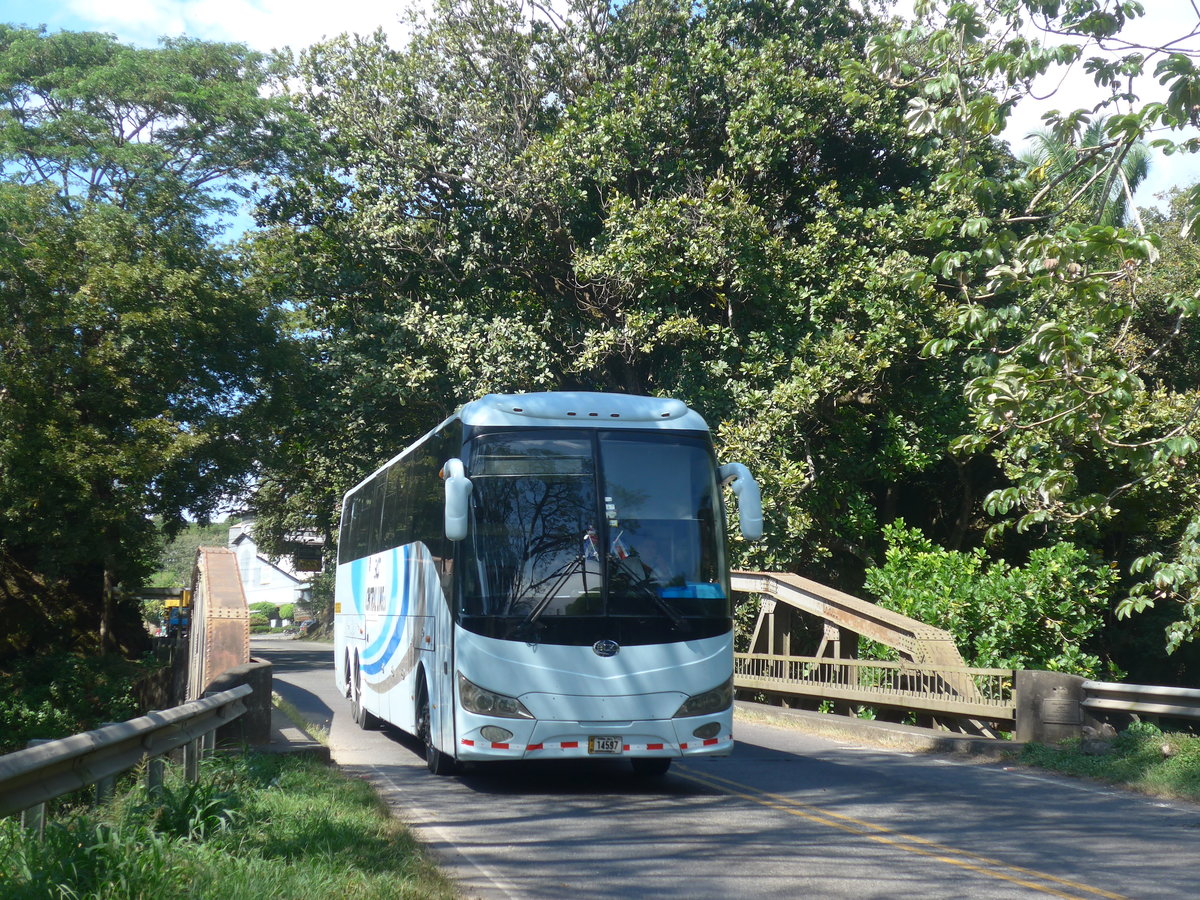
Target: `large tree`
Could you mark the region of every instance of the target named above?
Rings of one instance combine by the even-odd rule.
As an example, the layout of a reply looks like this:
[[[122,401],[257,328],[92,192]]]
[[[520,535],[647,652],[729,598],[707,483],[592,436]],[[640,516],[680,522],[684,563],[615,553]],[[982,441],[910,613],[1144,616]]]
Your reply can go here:
[[[100,34],[39,31],[0,26],[0,432],[0,549],[12,564],[71,585],[105,646],[111,644],[118,585],[131,586],[150,569],[158,538],[152,515],[174,529],[189,515],[203,517],[243,481],[256,456],[256,419],[281,360],[277,311],[244,287],[243,263],[237,254],[214,243],[221,217],[255,172],[266,172],[284,150],[283,127],[292,115],[285,104],[262,95],[269,75],[265,59],[239,46],[175,40],[155,49],[134,49]]]
[[[767,485],[769,536],[755,563],[803,570],[854,587],[881,549],[880,523],[902,512],[957,546],[971,534],[972,506],[993,470],[972,471],[945,452],[965,413],[958,381],[919,353],[928,336],[945,331],[948,304],[934,288],[912,283],[911,272],[947,244],[937,227],[950,214],[972,215],[974,202],[934,196],[930,187],[953,155],[908,134],[904,119],[909,92],[892,89],[860,65],[868,37],[882,25],[844,3],[716,2],[703,7],[671,0],[578,3],[560,15],[535,6],[478,0],[443,3],[405,48],[393,49],[380,36],[339,39],[313,48],[299,61],[297,101],[321,126],[325,146],[286,182],[264,211],[276,228],[259,247],[300,309],[317,366],[260,494],[260,525],[281,534],[306,523],[330,528],[339,492],[464,400],[483,391],[578,387],[682,395],[710,416],[725,454],[753,460]],[[1015,164],[998,146],[986,164],[998,173]]]
[[[1127,574],[1134,559],[1163,551],[1165,530],[1181,530],[1197,484],[1189,425],[1197,385],[1161,368],[1195,304],[1189,288],[1165,278],[1150,290],[1160,239],[1121,227],[1111,205],[1124,199],[1136,148],[1192,115],[1190,56],[1163,53],[1159,71],[1171,87],[1169,102],[1132,111],[1108,105],[1048,122],[1061,143],[1093,124],[1094,140],[1059,165],[1022,166],[998,137],[1033,75],[1085,55],[1082,46],[1042,47],[1020,33],[1029,18],[1085,40],[1109,40],[1137,4],[1000,2],[922,6],[923,26],[903,30],[846,2],[577,2],[563,9],[491,0],[445,0],[399,49],[379,37],[340,38],[310,49],[297,65],[295,102],[321,127],[321,144],[298,163],[264,209],[263,276],[296,305],[315,363],[259,493],[260,525],[280,537],[299,527],[333,528],[338,494],[462,401],[483,391],[571,387],[682,395],[710,417],[724,456],[751,460],[764,481],[768,539],[756,548],[738,546],[740,562],[799,571],[857,590],[867,567],[882,562],[882,526],[900,515],[949,550],[978,548],[1014,567],[1066,540]],[[1090,64],[1125,104],[1124,73],[1135,60]]]
[[[1167,244],[1174,256],[1162,258],[1163,235],[1125,226],[1108,212],[1127,199],[1128,164],[1146,143],[1174,152],[1195,152],[1200,143],[1188,134],[1200,110],[1199,18],[1155,45],[1141,46],[1123,37],[1126,24],[1144,13],[1140,3],[1108,0],[997,0],[947,3],[923,0],[913,27],[873,40],[869,56],[875,69],[897,86],[916,90],[908,113],[911,132],[947,148],[958,161],[937,183],[938,192],[975,201],[991,211],[975,220],[948,221],[965,239],[932,259],[924,280],[957,306],[954,323],[926,349],[964,372],[972,427],[954,447],[959,458],[995,460],[1007,479],[984,502],[996,522],[993,535],[1019,533],[1033,546],[1070,538],[1096,547],[1125,572],[1127,596],[1117,609],[1123,616],[1158,604],[1173,609],[1166,642],[1171,650],[1200,633],[1199,521],[1195,505],[1200,476],[1195,425],[1200,393],[1191,364],[1171,373],[1161,365],[1181,340],[1191,346],[1200,299],[1194,279],[1177,277],[1189,268],[1183,244]],[[1094,76],[1095,102],[1082,109],[1055,110],[1045,117],[1051,140],[1061,145],[1089,126],[1094,134],[1059,165],[1018,174],[1020,203],[995,203],[996,194],[1013,189],[1014,180],[996,178],[983,161],[1017,103],[1031,94],[1040,75],[1054,83],[1068,65]],[[1151,78],[1163,86],[1166,99],[1147,103],[1143,90]],[[1190,189],[1183,233],[1190,231],[1200,186]],[[1168,522],[1177,528],[1174,542],[1161,534]]]

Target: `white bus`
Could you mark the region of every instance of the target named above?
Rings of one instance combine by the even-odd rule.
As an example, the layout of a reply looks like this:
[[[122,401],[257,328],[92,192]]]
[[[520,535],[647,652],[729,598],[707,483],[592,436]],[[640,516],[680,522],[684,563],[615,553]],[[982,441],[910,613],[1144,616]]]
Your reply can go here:
[[[348,492],[342,510],[335,602],[335,675],[361,728],[388,722],[424,741],[429,771],[451,775],[462,761],[626,757],[641,775],[663,774],[673,758],[728,754],[732,748],[732,614],[721,485],[728,482],[738,497],[742,534],[756,540],[762,531],[758,485],[742,465],[717,466],[706,422],[679,400],[597,393],[561,393],[490,395],[471,402]]]

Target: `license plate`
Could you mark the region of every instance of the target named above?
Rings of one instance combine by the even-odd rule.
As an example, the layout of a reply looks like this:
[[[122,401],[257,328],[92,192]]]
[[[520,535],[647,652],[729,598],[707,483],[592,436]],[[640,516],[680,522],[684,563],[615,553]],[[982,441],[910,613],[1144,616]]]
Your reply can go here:
[[[591,736],[588,740],[588,746],[589,754],[619,754],[622,752],[623,744],[622,738],[618,736]]]

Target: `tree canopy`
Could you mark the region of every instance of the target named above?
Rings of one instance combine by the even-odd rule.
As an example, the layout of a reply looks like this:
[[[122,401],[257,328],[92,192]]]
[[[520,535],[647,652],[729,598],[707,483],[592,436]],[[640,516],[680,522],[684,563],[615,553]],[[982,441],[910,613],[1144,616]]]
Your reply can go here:
[[[340,38],[308,49],[297,62],[294,99],[320,129],[320,143],[264,206],[263,260],[303,311],[313,378],[259,494],[259,531],[333,526],[339,493],[462,401],[485,391],[560,387],[677,394],[708,414],[724,456],[754,459],[765,483],[768,540],[738,549],[741,562],[804,572],[854,590],[883,558],[883,526],[901,516],[949,550],[978,548],[1013,565],[1063,541],[1123,571],[1124,610],[1145,605],[1138,575],[1170,542],[1163,532],[1184,526],[1196,482],[1189,425],[1197,384],[1158,365],[1190,325],[1194,288],[1171,282],[1160,236],[1123,225],[1142,147],[1189,118],[1187,54],[1145,53],[1137,63],[1171,79],[1168,103],[1140,108],[1122,87],[1096,110],[1052,116],[1043,148],[1064,151],[1031,164],[1015,159],[997,136],[1036,73],[1086,57],[1088,42],[1111,41],[1137,4],[920,4],[918,23],[907,28],[844,3],[575,3],[560,12],[502,2],[447,0],[419,24],[410,43],[395,49],[381,35]],[[1078,40],[1058,47],[1021,36],[1031,23]],[[1086,63],[1109,88],[1136,64]]]
[[[1200,466],[1194,423],[1198,403],[1195,213],[1200,189],[1184,187],[1170,212],[1136,211],[1131,202],[1147,148],[1195,152],[1200,74],[1189,42],[1136,47],[1121,34],[1143,9],[1133,0],[920,0],[914,22],[899,22],[851,0],[575,1],[553,7],[502,0],[439,0],[398,47],[379,34],[328,39],[285,64],[235,46],[176,40],[142,51],[101,36],[0,29],[0,255],[0,444],[2,549],[30,569],[93,584],[133,581],[145,573],[155,514],[169,527],[209,512],[253,475],[257,541],[280,552],[298,530],[335,535],[340,494],[463,402],[489,390],[592,389],[680,396],[707,415],[724,458],[751,461],[763,481],[767,540],[734,546],[738,563],[799,572],[853,591],[875,584],[884,603],[928,602],[898,572],[904,554],[934,561],[981,616],[1017,584],[1045,595],[1027,607],[1060,623],[1037,652],[1089,672],[1143,655],[1149,628],[1173,650],[1200,633]],[[1017,159],[999,137],[1036,78],[1066,65],[1084,69],[1098,86],[1094,105],[1049,114],[1031,157]],[[219,216],[246,193],[257,196],[259,230],[235,248],[217,241]],[[1017,659],[996,629],[974,629],[981,659]],[[1148,79],[1163,84],[1165,101],[1139,97]],[[1107,603],[1135,624],[1119,626],[1099,611]],[[1010,615],[1006,641],[1027,639]]]
[[[108,642],[118,583],[132,586],[152,569],[159,538],[151,516],[176,529],[187,515],[204,516],[243,485],[261,442],[256,418],[280,365],[281,325],[278,311],[244,288],[244,258],[214,243],[215,220],[241,172],[267,171],[283,152],[281,129],[290,114],[284,102],[259,97],[269,75],[264,59],[242,47],[176,40],[152,51],[127,47],[104,35],[44,32],[0,26],[0,492],[0,547],[16,565],[69,583]]]
[[[701,16],[690,4],[654,2],[576,7],[564,20],[501,3],[445,4],[405,49],[390,48],[380,35],[318,44],[300,59],[298,100],[321,128],[325,144],[313,166],[297,173],[267,209],[282,227],[263,241],[276,265],[298,277],[297,299],[310,322],[320,406],[295,430],[295,450],[267,483],[260,531],[295,467],[342,467],[337,481],[311,479],[327,493],[317,499],[303,486],[297,504],[329,520],[340,490],[464,400],[485,391],[569,387],[678,394],[707,412],[727,453],[761,460],[773,527],[760,563],[815,570],[851,584],[878,550],[880,511],[907,502],[906,486],[922,482],[937,498],[939,526],[962,541],[960,480],[944,450],[963,405],[957,386],[919,352],[946,305],[933,289],[913,296],[910,272],[942,244],[926,236],[940,211],[929,190],[941,158],[908,134],[904,119],[909,94],[891,89],[861,66],[870,21],[846,4],[710,4]],[[994,166],[1012,164],[998,149]]]

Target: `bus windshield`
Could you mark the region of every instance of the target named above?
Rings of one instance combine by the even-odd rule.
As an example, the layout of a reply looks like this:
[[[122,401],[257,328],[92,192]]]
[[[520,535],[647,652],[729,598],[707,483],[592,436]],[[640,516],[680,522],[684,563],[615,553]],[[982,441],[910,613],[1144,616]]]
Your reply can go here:
[[[549,430],[485,433],[475,437],[469,449],[469,474],[472,481],[472,525],[463,562],[463,613],[478,616],[509,617],[531,625],[571,616],[664,617],[681,625],[689,618],[729,616],[721,506],[714,462],[706,436],[685,433],[622,431],[592,432]]]

